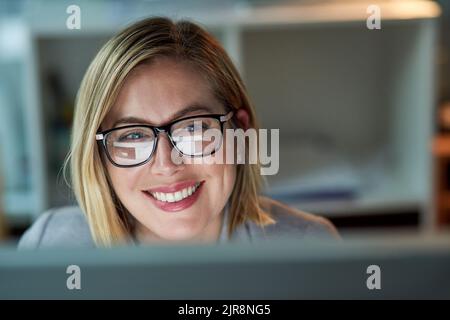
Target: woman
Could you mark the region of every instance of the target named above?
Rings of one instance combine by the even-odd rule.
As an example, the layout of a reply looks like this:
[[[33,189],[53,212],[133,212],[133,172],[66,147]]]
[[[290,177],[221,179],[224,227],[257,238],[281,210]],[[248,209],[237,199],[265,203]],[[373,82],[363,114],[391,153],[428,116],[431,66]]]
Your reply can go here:
[[[255,241],[284,235],[338,237],[335,228],[325,219],[292,209],[272,200],[259,196],[261,181],[258,164],[193,163],[197,156],[206,158],[229,152],[217,152],[230,145],[225,136],[206,145],[196,134],[212,128],[223,134],[225,129],[258,129],[254,111],[250,103],[242,81],[226,52],[214,38],[200,27],[190,22],[174,22],[165,18],[151,18],[133,24],[108,41],[97,55],[86,72],[77,96],[71,150],[69,157],[73,189],[80,207],[52,210],[40,217],[21,239],[19,247],[38,247],[58,245],[107,246],[126,243],[189,242],[198,243],[224,242],[230,240]],[[173,154],[178,154],[182,161],[175,162]]]

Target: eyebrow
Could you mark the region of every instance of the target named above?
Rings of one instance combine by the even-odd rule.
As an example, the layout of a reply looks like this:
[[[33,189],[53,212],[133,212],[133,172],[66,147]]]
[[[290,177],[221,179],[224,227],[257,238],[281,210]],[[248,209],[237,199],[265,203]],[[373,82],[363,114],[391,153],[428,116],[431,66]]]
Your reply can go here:
[[[171,116],[169,121],[165,123],[169,123],[181,118],[191,113],[198,112],[202,112],[213,113],[210,107],[205,106],[196,104],[197,105],[192,105],[185,108],[175,113]],[[152,125],[148,120],[142,118],[130,116],[128,117],[124,117],[119,119],[114,122],[112,128],[114,128],[121,124],[131,124],[140,123]]]

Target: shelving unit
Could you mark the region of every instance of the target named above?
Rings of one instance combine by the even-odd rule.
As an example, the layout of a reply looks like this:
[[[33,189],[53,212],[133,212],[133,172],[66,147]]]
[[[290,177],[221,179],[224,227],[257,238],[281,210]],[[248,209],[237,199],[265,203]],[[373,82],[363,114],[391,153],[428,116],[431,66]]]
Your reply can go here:
[[[39,102],[40,96],[37,87],[37,66],[34,53],[34,45],[32,32],[28,26],[18,19],[3,19],[0,23],[0,71],[3,77],[0,85],[1,127],[0,136],[1,142],[0,147],[2,180],[2,202],[3,210],[7,215],[9,225],[25,224],[44,210],[47,206],[47,190],[46,179],[47,173],[45,164],[46,156],[43,150],[43,120]]]
[[[381,32],[370,31],[355,23],[308,26],[291,26],[278,30],[251,30],[244,33],[244,61],[246,82],[266,128],[280,128],[281,159],[279,175],[268,179],[274,195],[299,208],[332,217],[347,215],[391,214],[402,211],[417,212],[422,229],[432,229],[436,222],[432,205],[432,165],[430,147],[433,130],[434,86],[435,22],[428,19],[384,21]],[[282,192],[293,194],[293,189],[299,190],[297,198],[312,193],[317,200],[296,200]],[[339,199],[330,199],[322,194],[329,190],[343,194]]]
[[[412,211],[417,212],[422,230],[432,230],[436,221],[432,203],[432,162],[430,144],[433,131],[433,110],[435,103],[435,45],[439,7],[431,1],[379,1],[382,17],[382,30],[366,29],[367,7],[372,3],[363,1],[336,1],[300,4],[241,2],[211,3],[198,7],[180,2],[175,11],[171,4],[147,2],[136,4],[93,2],[81,2],[82,30],[65,30],[65,8],[62,4],[46,8],[41,17],[37,3],[33,17],[29,21],[37,71],[36,83],[46,84],[45,77],[53,70],[57,70],[68,99],[73,99],[85,69],[102,43],[126,24],[148,15],[166,15],[177,19],[189,18],[201,23],[219,38],[242,73],[264,128],[280,128],[280,173],[268,178],[269,186],[268,192],[302,209],[331,217]],[[54,191],[56,173],[60,168],[54,163],[41,183],[50,194],[45,202],[49,206],[64,204],[68,198]],[[41,88],[44,93],[34,107],[48,115],[55,114],[56,106],[51,89]],[[49,154],[53,141],[49,131],[51,124],[39,120],[46,133],[39,146]],[[334,197],[324,197],[323,190],[335,192]]]
[[[437,225],[440,227],[444,227],[450,225],[450,174],[450,134],[441,134],[434,139],[433,150],[435,165],[435,193],[437,217]]]

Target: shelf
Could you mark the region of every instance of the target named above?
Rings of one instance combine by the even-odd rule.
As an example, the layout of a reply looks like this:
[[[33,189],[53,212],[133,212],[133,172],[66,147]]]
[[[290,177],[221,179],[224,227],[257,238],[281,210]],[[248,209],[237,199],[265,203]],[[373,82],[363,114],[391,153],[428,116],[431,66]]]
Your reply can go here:
[[[60,35],[75,36],[88,33],[103,34],[118,30],[123,25],[149,15],[163,15],[178,19],[185,18],[193,19],[209,27],[216,28],[226,28],[230,26],[234,28],[258,28],[282,26],[359,22],[364,23],[368,17],[367,9],[374,1],[322,1],[299,3],[283,3],[283,1],[271,4],[254,1],[201,2],[196,1],[158,2],[150,2],[130,3],[126,1],[104,2],[79,2],[83,17],[82,29],[76,31],[64,29],[66,16],[60,13],[65,11],[67,4],[63,2],[51,6],[45,5],[40,1],[33,1],[31,5],[26,7],[30,12],[30,20],[35,34],[44,35]],[[428,19],[437,18],[440,14],[439,5],[431,1],[384,1],[375,2],[380,7],[383,22],[406,20]],[[31,19],[36,16],[43,17],[48,17],[48,19]],[[119,13],[127,11],[126,18]]]
[[[328,3],[324,2],[315,4],[302,4],[246,5],[238,5],[225,12],[218,14],[210,14],[204,17],[199,14],[198,19],[202,22],[208,25],[217,26],[229,25],[245,27],[283,26],[305,24],[323,24],[349,22],[365,22],[369,15],[366,10],[374,1],[335,1]],[[379,1],[375,3],[380,7],[383,21],[425,19],[435,18],[440,15],[440,9],[438,5],[430,1]]]
[[[300,210],[329,217],[342,217],[355,215],[359,216],[385,214],[393,214],[405,212],[423,212],[428,204],[426,197],[416,192],[400,181],[386,177],[379,181],[377,185],[370,188],[363,188],[360,190],[355,189],[354,196],[350,198],[336,198],[332,199],[310,200],[296,200],[292,197],[284,199],[281,196],[280,201],[292,206]],[[384,174],[380,173],[380,176],[387,175],[386,171]]]
[[[300,210],[324,216],[329,218],[334,217],[342,217],[355,215],[359,216],[385,214],[393,214],[403,212],[408,212],[412,211],[419,212],[423,209],[423,203],[416,197],[402,197],[398,195],[395,195],[389,199],[385,196],[368,194],[362,197],[351,200],[339,200],[315,202],[299,202],[301,203],[289,202],[288,204]]]

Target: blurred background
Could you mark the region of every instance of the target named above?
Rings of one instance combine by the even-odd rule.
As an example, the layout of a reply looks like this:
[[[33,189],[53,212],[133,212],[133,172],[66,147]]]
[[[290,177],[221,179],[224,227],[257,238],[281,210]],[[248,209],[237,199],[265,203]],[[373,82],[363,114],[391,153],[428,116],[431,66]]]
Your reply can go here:
[[[40,214],[49,208],[76,203],[62,176],[62,163],[68,151],[75,96],[84,72],[96,53],[109,37],[129,23],[153,15],[165,15],[176,19],[187,18],[202,24],[222,42],[243,76],[264,128],[280,128],[280,169],[277,175],[268,177],[267,194],[300,209],[325,216],[332,220],[342,233],[358,232],[407,231],[419,234],[440,232],[450,226],[450,1],[311,1],[255,0],[205,1],[193,0],[105,1],[0,0],[0,233],[1,241],[15,241]],[[366,25],[369,4],[377,4],[381,11],[381,29],[369,30]],[[66,22],[70,14],[65,11],[71,5],[80,6],[81,29],[67,29]]]

